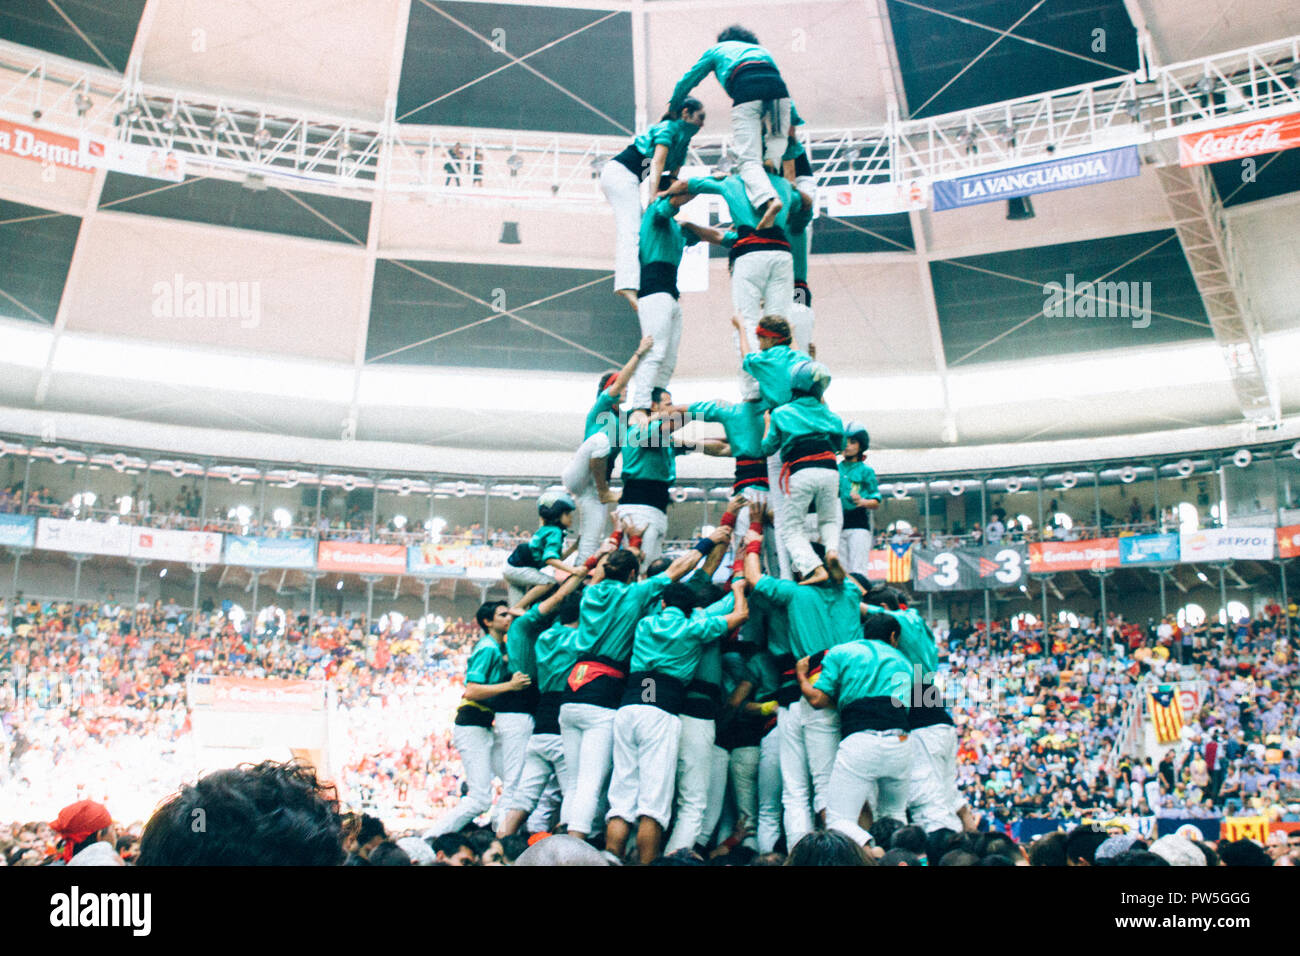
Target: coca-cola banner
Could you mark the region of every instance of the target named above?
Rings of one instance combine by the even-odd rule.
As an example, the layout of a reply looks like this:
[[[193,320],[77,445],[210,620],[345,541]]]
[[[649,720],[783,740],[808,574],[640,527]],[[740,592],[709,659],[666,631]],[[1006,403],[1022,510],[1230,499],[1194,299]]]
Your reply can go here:
[[[1300,146],[1300,113],[1273,119],[1240,124],[1206,132],[1182,135],[1179,139],[1179,157],[1181,167],[1187,167],[1238,159]]]

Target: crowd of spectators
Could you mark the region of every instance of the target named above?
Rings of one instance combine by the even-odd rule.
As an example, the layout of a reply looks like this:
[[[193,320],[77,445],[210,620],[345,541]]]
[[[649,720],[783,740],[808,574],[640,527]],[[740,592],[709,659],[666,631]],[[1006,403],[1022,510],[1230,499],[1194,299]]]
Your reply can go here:
[[[435,626],[389,613],[368,626],[361,617],[270,608],[254,620],[216,609],[188,628],[183,609],[160,601],[134,609],[115,601],[80,605],[0,600],[0,843],[9,841],[9,862],[42,859],[54,846],[47,824],[35,823],[71,800],[91,800],[116,808],[124,841],[139,835],[156,802],[198,774],[186,701],[186,676],[200,674],[321,679],[335,687],[344,755],[335,777],[343,807],[380,818],[399,832],[418,833],[461,793],[461,769],[449,735],[468,651],[479,635],[473,623],[455,619]],[[1048,818],[1066,825],[1094,822],[1130,827],[1140,818],[1258,815],[1273,820],[1300,820],[1300,697],[1295,644],[1281,635],[1286,611],[1273,603],[1255,620],[1182,629],[1170,621],[1138,626],[1113,615],[1104,628],[1085,616],[1077,625],[973,621],[936,628],[945,696],[960,730],[959,782],[986,830],[1004,832],[1023,819]],[[1183,740],[1163,755],[1119,757],[1133,688],[1139,680],[1180,681],[1197,690],[1198,709],[1186,714]],[[983,859],[974,843],[950,847]],[[491,848],[474,844],[476,860]]]

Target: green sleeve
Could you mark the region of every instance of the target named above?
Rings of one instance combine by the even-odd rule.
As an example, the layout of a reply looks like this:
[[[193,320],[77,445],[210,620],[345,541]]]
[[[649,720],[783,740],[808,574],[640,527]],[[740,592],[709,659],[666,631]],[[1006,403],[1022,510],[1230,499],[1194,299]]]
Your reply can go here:
[[[794,582],[772,577],[765,574],[759,580],[754,589],[755,594],[759,594],[774,604],[782,606],[788,605],[798,590],[798,586]]]
[[[552,559],[560,559],[563,549],[563,529],[553,526],[547,526],[542,529],[541,541],[542,549],[538,559],[543,563]]]
[[[706,194],[725,195],[723,187],[724,181],[711,176],[690,178],[687,185],[688,192],[692,194]]]
[[[471,654],[467,664],[465,679],[466,683],[488,684],[493,683],[493,673],[500,661],[499,651],[494,652],[490,644],[481,641]]]
[[[679,114],[684,105],[684,101],[694,88],[714,70],[718,51],[717,46],[709,48],[705,51],[695,65],[691,67],[674,88],[669,107],[669,112],[674,115]]]
[[[790,126],[792,127],[806,124],[805,122],[799,114],[795,105],[792,100],[791,104],[790,119]]]
[[[762,441],[761,449],[763,456],[770,456],[776,453],[781,447],[782,433],[774,416],[770,422],[769,427]]]
[[[724,616],[706,616],[695,621],[691,621],[689,625],[691,636],[702,645],[719,639],[727,635],[728,627]]]
[[[699,401],[688,405],[688,412],[692,417],[703,421],[717,423],[725,423],[725,413],[730,407],[729,403],[718,401]]]
[[[836,648],[832,648],[822,659],[821,670],[813,682],[815,688],[833,699],[837,698],[842,676],[842,654],[836,654]]]
[[[732,613],[735,609],[735,600],[734,593],[728,593],[727,595],[707,607],[703,608],[704,614],[714,617],[723,618]]]
[[[662,197],[652,202],[649,208],[649,212],[656,218],[667,220],[675,219],[676,213],[667,197]]]
[[[672,121],[663,121],[652,126],[649,132],[651,145],[664,145],[670,147],[673,145],[674,134]]]
[[[729,231],[724,234],[722,241],[722,245],[729,248],[736,242],[739,237],[735,231]]]
[[[881,500],[882,497],[879,488],[879,484],[876,474],[873,469],[868,466],[863,465],[864,476],[859,493],[863,499],[870,499]]]

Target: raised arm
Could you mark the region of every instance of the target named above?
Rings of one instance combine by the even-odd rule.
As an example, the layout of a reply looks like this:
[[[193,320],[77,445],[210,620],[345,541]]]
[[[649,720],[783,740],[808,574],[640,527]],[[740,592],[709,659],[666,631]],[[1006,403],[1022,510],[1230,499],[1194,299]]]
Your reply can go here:
[[[673,581],[677,581],[681,579],[694,568],[705,554],[700,548],[700,542],[697,545],[674,560],[664,573]],[[706,538],[711,544],[710,550],[719,543],[725,543],[731,537],[731,529],[724,526],[719,526]]]
[[[669,113],[675,116],[679,115],[686,98],[703,79],[714,69],[716,52],[715,47],[711,47],[704,52],[700,58],[683,76],[675,86],[669,104]]]
[[[633,355],[618,373],[616,377],[606,390],[615,393],[619,392],[627,385],[644,355],[648,353],[654,344],[653,337],[645,336],[641,340]]]

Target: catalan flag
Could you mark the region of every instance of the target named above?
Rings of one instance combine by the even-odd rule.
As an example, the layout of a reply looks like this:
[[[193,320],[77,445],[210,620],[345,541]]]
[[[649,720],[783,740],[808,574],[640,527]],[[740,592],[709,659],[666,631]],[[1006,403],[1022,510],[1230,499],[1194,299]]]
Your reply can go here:
[[[1148,693],[1148,705],[1156,735],[1157,741],[1163,745],[1179,741],[1184,720],[1176,686],[1163,685],[1154,691]]]
[[[912,576],[912,541],[898,543],[890,543],[888,551],[888,564],[887,583],[910,583]]]

